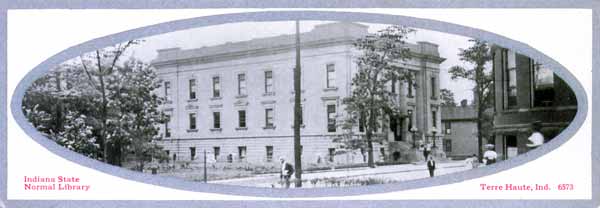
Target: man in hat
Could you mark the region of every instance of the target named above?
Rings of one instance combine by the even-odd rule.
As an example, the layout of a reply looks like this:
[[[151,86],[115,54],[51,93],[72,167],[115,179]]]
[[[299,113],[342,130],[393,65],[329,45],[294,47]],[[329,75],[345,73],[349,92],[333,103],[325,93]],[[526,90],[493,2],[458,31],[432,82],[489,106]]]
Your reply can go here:
[[[532,124],[532,133],[529,137],[528,139],[530,143],[527,144],[527,147],[531,150],[536,148],[540,146],[544,143],[544,136],[540,133],[541,129],[541,122],[537,121],[533,123]]]
[[[285,160],[285,158],[281,157],[279,159],[281,163],[280,180],[283,180],[285,188],[289,188],[290,186],[290,179],[294,171],[293,165],[292,165]]]

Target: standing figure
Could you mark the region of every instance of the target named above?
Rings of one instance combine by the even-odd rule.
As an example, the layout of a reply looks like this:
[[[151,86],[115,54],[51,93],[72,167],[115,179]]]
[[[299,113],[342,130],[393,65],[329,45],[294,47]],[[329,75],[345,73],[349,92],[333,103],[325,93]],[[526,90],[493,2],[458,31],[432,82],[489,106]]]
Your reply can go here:
[[[290,186],[290,179],[294,171],[293,165],[285,161],[286,160],[282,157],[279,158],[279,159],[281,163],[280,180],[284,180],[283,181],[285,188],[289,188]]]
[[[429,157],[427,159],[427,166],[429,171],[430,177],[434,177],[434,171],[436,167],[436,163],[433,157],[434,156],[429,155]]]
[[[541,122],[537,121],[533,123],[532,124],[532,133],[528,138],[528,139],[530,143],[527,144],[527,147],[531,150],[536,148],[540,146],[544,143],[544,136],[540,133],[541,129]]]
[[[428,143],[424,145],[423,153],[425,158],[428,159],[428,157],[431,152],[431,147],[430,143]]]
[[[497,159],[497,153],[493,150],[495,145],[491,144],[486,145],[486,146],[488,150],[485,153],[484,151],[483,159],[483,163],[487,166],[495,163]]]

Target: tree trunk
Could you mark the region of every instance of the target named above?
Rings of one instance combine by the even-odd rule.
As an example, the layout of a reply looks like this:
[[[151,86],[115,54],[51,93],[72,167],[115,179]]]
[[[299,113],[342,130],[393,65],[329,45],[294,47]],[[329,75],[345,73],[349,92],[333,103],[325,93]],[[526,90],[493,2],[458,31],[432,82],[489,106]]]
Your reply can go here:
[[[300,126],[300,120],[302,116],[301,105],[301,71],[300,48],[299,23],[296,19],[296,66],[294,70],[294,119],[294,156],[295,166],[295,187],[302,187],[302,166],[301,157],[302,151],[301,147]]]
[[[482,77],[483,69],[477,68],[476,69],[476,93],[477,98],[478,98],[476,103],[477,117],[477,128],[478,150],[478,155],[479,161],[482,161],[483,157],[483,152],[482,145],[483,147],[482,128],[482,120],[483,112],[485,109],[481,104],[483,99],[482,94],[483,93],[481,88],[483,83]]]
[[[375,127],[376,123],[375,114],[375,109],[371,109],[370,112],[371,110],[368,123],[369,122],[366,134],[367,145],[368,161],[368,166],[371,168],[375,168],[373,152],[373,148],[372,139],[373,133],[376,129]]]

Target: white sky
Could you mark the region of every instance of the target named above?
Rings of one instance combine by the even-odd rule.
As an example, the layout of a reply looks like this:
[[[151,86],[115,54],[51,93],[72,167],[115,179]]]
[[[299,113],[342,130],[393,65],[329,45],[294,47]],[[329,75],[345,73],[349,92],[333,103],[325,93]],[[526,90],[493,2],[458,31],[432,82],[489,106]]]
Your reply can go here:
[[[279,22],[246,22],[225,24],[184,30],[144,38],[146,41],[131,50],[132,55],[145,61],[150,61],[157,56],[157,49],[178,47],[182,49],[189,49],[222,44],[228,42],[244,41],[256,38],[276,36],[283,34],[295,34],[295,22],[291,21],[281,21]],[[448,71],[449,67],[456,65],[469,66],[468,64],[460,61],[457,55],[459,48],[468,48],[470,45],[468,41],[471,38],[434,31],[415,28],[417,32],[409,36],[408,42],[415,43],[418,41],[428,41],[439,45],[439,50],[440,56],[447,59],[440,66],[440,86],[454,92],[455,100],[458,104],[463,98],[472,101],[473,97],[472,91],[473,83],[469,81],[461,80],[451,80]],[[326,21],[302,21],[301,24],[300,32],[309,32],[315,25],[329,23]],[[374,33],[384,28],[388,25],[380,24],[360,23],[369,26],[369,32]]]

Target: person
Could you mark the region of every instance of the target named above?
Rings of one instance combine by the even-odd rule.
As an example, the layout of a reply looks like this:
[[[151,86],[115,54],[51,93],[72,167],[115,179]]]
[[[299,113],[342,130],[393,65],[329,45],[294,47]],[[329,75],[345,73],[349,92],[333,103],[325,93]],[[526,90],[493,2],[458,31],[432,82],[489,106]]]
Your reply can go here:
[[[436,163],[432,155],[429,155],[427,159],[427,166],[429,171],[430,177],[434,177],[434,171],[436,167]]]
[[[478,163],[476,154],[474,154],[471,156],[466,158],[465,161],[465,167],[468,169],[472,169],[477,167],[477,163]]]
[[[294,169],[292,165],[290,163],[286,162],[285,158],[281,157],[279,159],[281,163],[280,180],[284,180],[283,181],[285,188],[289,188],[290,186],[290,179],[293,173],[294,173]]]
[[[544,136],[540,133],[541,129],[541,122],[537,121],[533,123],[532,124],[532,133],[528,138],[528,139],[530,143],[527,144],[527,147],[531,150],[532,150],[540,146],[544,143]]]
[[[483,159],[483,163],[487,166],[495,163],[497,159],[497,153],[493,150],[494,146],[493,144],[489,144],[485,146],[489,149],[485,152],[484,151]]]
[[[430,143],[428,143],[424,145],[423,152],[425,158],[428,159],[428,157],[431,151],[431,147]]]

